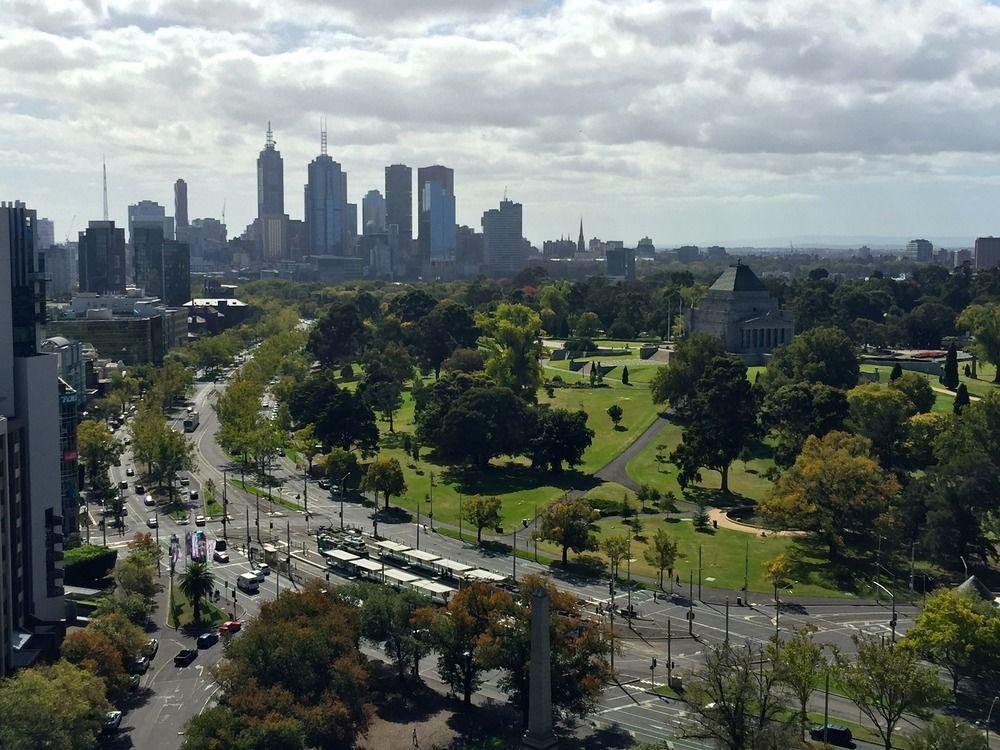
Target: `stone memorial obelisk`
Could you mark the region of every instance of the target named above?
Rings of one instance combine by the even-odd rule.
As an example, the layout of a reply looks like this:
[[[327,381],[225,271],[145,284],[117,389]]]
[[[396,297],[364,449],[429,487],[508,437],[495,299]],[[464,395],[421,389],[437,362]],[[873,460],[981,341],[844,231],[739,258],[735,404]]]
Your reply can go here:
[[[527,750],[550,750],[557,747],[558,743],[553,731],[551,692],[551,665],[549,635],[549,597],[547,591],[540,587],[532,595],[531,636],[531,652],[529,672],[529,692],[528,729],[522,740],[521,747]]]

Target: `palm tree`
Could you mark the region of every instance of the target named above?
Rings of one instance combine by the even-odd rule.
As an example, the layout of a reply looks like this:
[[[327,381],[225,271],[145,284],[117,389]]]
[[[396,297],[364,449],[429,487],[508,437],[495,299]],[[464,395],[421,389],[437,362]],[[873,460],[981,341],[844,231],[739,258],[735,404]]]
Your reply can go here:
[[[181,575],[179,585],[181,592],[192,602],[195,623],[201,623],[201,608],[202,598],[208,596],[214,590],[215,578],[206,562],[192,562]]]

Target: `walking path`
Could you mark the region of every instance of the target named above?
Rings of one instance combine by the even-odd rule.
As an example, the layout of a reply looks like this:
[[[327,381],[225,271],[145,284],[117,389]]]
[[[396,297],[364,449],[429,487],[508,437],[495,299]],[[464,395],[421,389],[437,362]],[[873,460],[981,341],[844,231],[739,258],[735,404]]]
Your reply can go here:
[[[806,532],[797,530],[769,530],[756,526],[735,521],[728,516],[724,509],[714,508],[707,508],[707,512],[710,522],[715,522],[719,528],[724,528],[744,533],[764,536],[773,535],[791,537],[801,537],[806,536]]]
[[[660,416],[622,452],[610,462],[595,472],[595,476],[604,481],[618,483],[632,490],[637,490],[639,486],[627,473],[627,464],[644,449],[649,443],[655,439],[668,422],[666,418]]]

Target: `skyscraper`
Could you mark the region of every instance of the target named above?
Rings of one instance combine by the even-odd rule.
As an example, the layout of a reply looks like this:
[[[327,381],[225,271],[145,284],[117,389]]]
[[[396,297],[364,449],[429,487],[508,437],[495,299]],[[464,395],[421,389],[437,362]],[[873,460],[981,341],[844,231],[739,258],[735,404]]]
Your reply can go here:
[[[258,218],[262,220],[265,216],[284,215],[283,161],[280,152],[276,149],[270,122],[268,122],[265,145],[264,149],[260,151],[257,162],[258,214]]]
[[[362,225],[364,234],[369,233],[369,225],[373,231],[380,232],[384,232],[387,226],[386,202],[381,193],[377,189],[372,189],[367,192],[362,201]]]
[[[585,254],[586,250],[583,227],[582,216],[580,222],[579,234],[577,244],[576,252],[581,255]]]
[[[925,239],[914,239],[907,243],[907,257],[918,262],[928,262],[932,261],[934,248],[932,243]]]
[[[55,244],[54,235],[54,225],[52,220],[47,218],[39,218],[36,222],[36,236],[37,248],[40,250],[46,250]]]
[[[116,228],[114,221],[90,221],[87,230],[79,233],[78,254],[79,286],[80,292],[111,293],[124,293],[126,282],[126,246],[124,229]]]
[[[133,242],[133,229],[138,224],[157,224],[162,226],[164,239],[174,239],[174,218],[166,215],[165,208],[156,202],[148,200],[142,200],[135,204],[128,206],[128,241]]]
[[[352,227],[357,228],[356,205],[353,222],[349,214],[349,205],[347,201],[347,175],[339,164],[326,153],[324,130],[320,154],[308,165],[308,182],[305,188],[305,219],[307,228],[309,253],[316,255],[347,255],[352,248]]]
[[[161,230],[154,225],[145,226],[141,225],[135,228],[135,238],[133,242],[136,284],[144,289],[147,295],[159,297],[163,303],[169,307],[180,307],[191,299],[190,274],[190,251],[187,243],[164,239]]]
[[[1000,267],[1000,237],[980,237],[976,239],[974,249],[975,270],[985,270]]]
[[[484,263],[494,274],[514,274],[522,268],[526,259],[526,243],[522,235],[522,205],[505,199],[500,202],[499,209],[491,209],[484,212],[482,219],[483,235]]]
[[[418,168],[418,204],[420,257],[422,261],[452,260],[454,256],[455,238],[455,216],[454,173],[452,169],[440,165]]]
[[[54,652],[62,635],[65,610],[63,594],[62,509],[59,456],[60,442],[59,392],[56,357],[38,353],[45,317],[44,270],[36,252],[35,212],[18,203],[0,203],[0,675],[29,664],[43,652]]]
[[[400,245],[407,253],[413,238],[412,207],[412,169],[404,164],[395,164],[385,167],[385,185],[386,219],[387,225],[396,225],[399,230],[399,239]]]
[[[177,228],[185,227],[189,226],[188,213],[187,185],[183,179],[177,179],[174,185],[175,215],[176,224]]]

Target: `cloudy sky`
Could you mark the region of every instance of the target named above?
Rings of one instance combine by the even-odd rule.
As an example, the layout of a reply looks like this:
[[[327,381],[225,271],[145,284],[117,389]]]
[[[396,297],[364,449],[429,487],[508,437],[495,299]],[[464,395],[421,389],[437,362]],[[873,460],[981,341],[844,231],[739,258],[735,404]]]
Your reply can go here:
[[[147,197],[172,207],[172,181],[187,179],[192,217],[226,215],[231,235],[239,233],[256,212],[255,161],[269,119],[285,162],[286,208],[300,219],[306,163],[319,151],[318,120],[328,118],[330,153],[347,169],[352,199],[382,184],[386,163],[444,164],[455,168],[458,221],[478,227],[481,214],[507,193],[524,204],[525,234],[534,242],[575,232],[582,214],[587,235],[631,242],[646,234],[659,246],[811,236],[885,236],[972,237],[1000,230],[1000,8],[980,0],[664,0],[26,0],[0,0],[0,199],[20,198],[55,220],[58,239],[101,215],[100,156],[106,153],[112,218],[124,221],[127,204]]]

